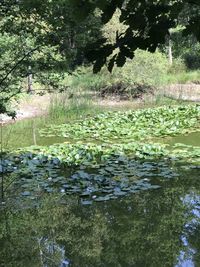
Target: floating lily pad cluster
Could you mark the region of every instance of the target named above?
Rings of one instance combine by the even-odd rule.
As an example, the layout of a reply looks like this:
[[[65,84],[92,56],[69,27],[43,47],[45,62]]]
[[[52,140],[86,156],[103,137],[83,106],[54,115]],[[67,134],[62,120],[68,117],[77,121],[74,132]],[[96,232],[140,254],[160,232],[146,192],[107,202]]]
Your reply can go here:
[[[111,155],[102,161],[98,161],[88,162],[82,161],[82,163],[78,165],[68,165],[63,164],[62,159],[46,156],[42,154],[37,154],[26,152],[22,154],[9,156],[9,160],[5,160],[4,165],[4,169],[7,173],[11,172],[10,179],[14,180],[13,187],[14,191],[22,196],[31,198],[42,194],[46,192],[50,193],[55,192],[59,192],[62,194],[77,194],[81,197],[83,204],[89,204],[93,201],[105,201],[129,194],[149,189],[155,189],[161,187],[157,184],[152,184],[152,178],[167,179],[178,177],[178,175],[172,161],[168,158],[156,162],[143,160],[128,156],[122,155]]]
[[[72,166],[81,164],[91,166],[102,162],[108,158],[112,156],[119,155],[134,155],[138,158],[158,158],[168,154],[167,153],[166,145],[157,143],[147,143],[131,142],[133,143],[125,144],[121,143],[117,144],[105,144],[97,145],[92,143],[82,144],[81,143],[71,144],[63,143],[65,144],[57,144],[49,146],[34,146],[27,149],[18,150],[17,153],[24,153],[22,152],[30,153],[30,152],[38,157],[46,155],[50,159],[54,159],[58,160],[63,164],[67,166]]]
[[[121,112],[112,112],[104,113],[92,118],[89,118],[83,121],[64,124],[57,126],[52,126],[40,131],[41,136],[58,136],[68,138],[72,141],[76,139],[83,140],[110,142],[121,142],[123,139],[123,143],[128,142],[131,140],[143,140],[147,138],[160,137],[170,135],[170,136],[185,133],[192,130],[197,127],[200,119],[200,105],[188,105],[184,106],[169,106],[156,108],[152,109],[152,108],[142,110]]]
[[[150,161],[149,162],[132,159],[124,156],[117,156],[110,158],[102,164],[92,168],[82,165],[77,169],[71,168],[62,168],[56,160],[49,161],[46,157],[34,158],[29,154],[26,159],[21,157],[19,161],[16,162],[11,177],[14,179],[13,186],[14,193],[25,197],[34,198],[39,196],[45,192],[52,193],[52,192],[70,195],[73,194],[79,195],[82,203],[85,204],[90,204],[94,201],[104,201],[117,198],[128,194],[150,189],[156,189],[161,187],[158,184],[152,183],[150,179],[155,178],[171,178],[178,177],[178,175],[174,169],[172,169],[170,165],[164,161],[155,163]]]

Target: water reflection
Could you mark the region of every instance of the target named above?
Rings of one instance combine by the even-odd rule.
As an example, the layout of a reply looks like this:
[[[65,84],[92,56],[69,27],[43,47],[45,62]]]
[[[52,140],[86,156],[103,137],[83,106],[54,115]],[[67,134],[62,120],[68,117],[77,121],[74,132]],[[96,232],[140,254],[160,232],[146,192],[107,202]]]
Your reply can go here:
[[[195,171],[188,179],[188,173],[179,178],[168,181],[162,181],[162,189],[135,194],[129,197],[103,203],[95,203],[91,206],[81,206],[78,198],[69,198],[52,195],[43,196],[39,206],[17,210],[11,206],[1,211],[0,220],[0,266],[60,267],[68,266],[79,267],[155,267],[159,266],[166,267],[200,266],[200,184],[199,177]],[[26,203],[25,207],[30,206]]]
[[[39,130],[47,125],[51,125],[62,123],[66,120],[63,118],[59,121],[51,121],[53,120],[47,117],[43,117],[41,118],[36,118],[30,119],[14,122],[3,127],[3,141],[4,141],[3,145],[4,149],[12,149],[31,146],[32,145],[50,145],[56,143],[61,143],[65,141],[65,138],[59,137],[51,137],[47,138],[45,137],[41,137],[39,133]]]
[[[186,266],[195,266],[200,266],[200,262],[196,262],[196,256],[198,255],[199,251],[194,247],[190,244],[189,240],[200,224],[200,196],[195,194],[196,193],[192,192],[191,193],[185,196],[183,200],[183,203],[188,206],[188,210],[190,210],[190,221],[186,223],[185,228],[185,229],[182,236],[181,237],[182,242],[184,245],[186,249],[186,251],[180,251],[180,255],[178,258],[178,263],[175,267]],[[199,238],[197,239],[200,239],[200,235]]]

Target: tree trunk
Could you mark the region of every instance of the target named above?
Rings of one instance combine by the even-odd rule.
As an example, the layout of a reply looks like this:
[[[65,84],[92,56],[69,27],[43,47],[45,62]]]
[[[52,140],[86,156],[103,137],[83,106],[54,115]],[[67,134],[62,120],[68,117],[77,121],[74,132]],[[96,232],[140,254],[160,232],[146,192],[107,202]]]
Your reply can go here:
[[[169,35],[168,44],[168,50],[169,64],[172,65],[173,63],[172,47],[172,44],[170,36]]]
[[[28,69],[28,88],[27,92],[28,94],[32,94],[33,93],[32,80],[32,73],[31,66],[29,66]]]

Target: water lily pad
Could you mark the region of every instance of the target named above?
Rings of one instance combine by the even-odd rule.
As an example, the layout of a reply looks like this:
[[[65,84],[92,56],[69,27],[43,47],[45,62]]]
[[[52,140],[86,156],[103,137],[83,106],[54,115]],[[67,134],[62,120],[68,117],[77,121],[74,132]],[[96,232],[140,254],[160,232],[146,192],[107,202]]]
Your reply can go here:
[[[30,196],[32,194],[28,191],[25,191],[20,194],[23,196]]]
[[[83,205],[90,205],[94,202],[91,200],[82,200],[81,203]]]
[[[94,201],[99,202],[106,201],[110,200],[110,196],[101,196],[96,198],[95,197]]]

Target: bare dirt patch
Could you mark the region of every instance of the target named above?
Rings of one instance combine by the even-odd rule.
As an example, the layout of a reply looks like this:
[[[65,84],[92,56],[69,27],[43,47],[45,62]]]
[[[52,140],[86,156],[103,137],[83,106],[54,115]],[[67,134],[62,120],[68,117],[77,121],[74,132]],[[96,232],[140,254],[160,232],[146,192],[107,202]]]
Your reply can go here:
[[[48,107],[50,102],[50,95],[45,95],[41,96],[35,95],[30,95],[21,99],[18,103],[14,103],[13,106],[13,107],[16,111],[16,117],[14,120],[10,117],[2,114],[0,119],[3,124],[15,122],[16,120],[20,120],[28,118],[36,117],[45,115],[48,111]]]

